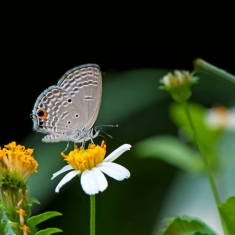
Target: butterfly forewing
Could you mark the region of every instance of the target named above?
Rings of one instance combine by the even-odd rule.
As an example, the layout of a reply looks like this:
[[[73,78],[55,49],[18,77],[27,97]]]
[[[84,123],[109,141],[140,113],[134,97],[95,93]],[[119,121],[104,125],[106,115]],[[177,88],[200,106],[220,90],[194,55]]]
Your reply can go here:
[[[85,125],[89,130],[93,126],[97,118],[99,112],[101,100],[102,90],[102,81],[101,74],[100,70],[98,66],[90,65],[86,65],[86,67],[80,66],[69,71],[59,80],[58,85],[68,92],[74,99],[72,99],[76,102],[78,109],[79,113],[81,122],[79,124],[78,128],[83,128]]]

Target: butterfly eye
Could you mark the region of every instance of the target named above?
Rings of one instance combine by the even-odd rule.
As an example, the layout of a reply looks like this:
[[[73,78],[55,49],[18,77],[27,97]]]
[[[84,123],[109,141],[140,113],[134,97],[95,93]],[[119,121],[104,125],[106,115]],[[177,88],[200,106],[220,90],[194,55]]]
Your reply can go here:
[[[47,117],[47,113],[45,109],[41,109],[37,111],[37,115],[41,118],[46,118]]]

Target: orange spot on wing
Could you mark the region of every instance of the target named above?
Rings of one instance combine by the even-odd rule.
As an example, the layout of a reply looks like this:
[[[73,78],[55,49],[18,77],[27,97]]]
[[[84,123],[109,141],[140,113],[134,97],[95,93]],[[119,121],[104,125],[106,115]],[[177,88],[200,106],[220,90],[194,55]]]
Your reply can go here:
[[[43,119],[47,117],[47,113],[45,109],[43,108],[39,109],[43,112],[43,115],[41,116],[38,116]]]

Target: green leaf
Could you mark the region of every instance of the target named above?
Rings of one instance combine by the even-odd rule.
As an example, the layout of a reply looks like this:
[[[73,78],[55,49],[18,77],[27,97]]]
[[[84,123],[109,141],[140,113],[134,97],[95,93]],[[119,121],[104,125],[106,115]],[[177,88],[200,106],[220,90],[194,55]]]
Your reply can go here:
[[[62,215],[61,213],[54,211],[48,211],[50,212],[46,212],[42,214],[37,215],[32,217],[27,220],[27,227],[28,225],[32,233],[35,232],[36,232],[36,225],[38,225],[38,224],[47,220],[53,217]]]
[[[223,81],[227,82],[232,85],[234,86],[235,84],[235,76],[213,65],[199,58],[198,58],[193,61],[195,71],[198,72],[203,72],[210,75],[222,80]]]
[[[206,125],[205,120],[205,108],[195,103],[188,103],[189,111],[193,121],[198,136],[205,146],[211,148],[212,146],[213,148],[216,143],[221,133],[221,130],[218,130],[212,129]],[[183,105],[182,105],[175,103],[170,107],[170,115],[172,119],[179,128],[184,128],[185,132],[184,134],[186,134],[189,140],[192,139],[192,135],[190,125],[186,115],[185,112]]]
[[[30,199],[31,204],[40,204],[40,203],[36,198],[32,197]]]
[[[162,235],[216,235],[216,233],[210,228],[205,224],[198,219],[195,219],[188,216],[183,216],[181,217],[175,217],[167,218],[164,220],[171,223],[166,227],[166,228],[161,231],[162,233]]]
[[[64,232],[63,231],[57,228],[48,228],[44,230],[41,230],[34,235],[48,235],[60,232]]]
[[[177,138],[170,136],[155,136],[144,140],[136,144],[133,149],[134,153],[138,157],[144,158],[149,157],[157,158],[165,161],[177,167],[189,172],[199,172],[202,168],[202,164],[200,158],[198,158],[198,153],[191,148],[181,142]]]
[[[218,160],[216,150],[216,145],[218,141],[222,131],[221,129],[211,129],[205,122],[205,108],[195,103],[188,103],[188,106],[191,117],[198,137],[204,148],[205,149],[208,160],[210,163],[212,168],[218,166],[217,162]],[[184,109],[183,105],[178,104],[174,103],[170,108],[170,115],[175,124],[179,127],[181,131],[188,140],[192,143],[194,143],[194,140],[192,131]]]
[[[232,196],[228,198],[226,202],[218,206],[221,218],[222,218],[223,224],[224,227],[227,232],[227,234],[234,235],[235,233],[235,196]]]

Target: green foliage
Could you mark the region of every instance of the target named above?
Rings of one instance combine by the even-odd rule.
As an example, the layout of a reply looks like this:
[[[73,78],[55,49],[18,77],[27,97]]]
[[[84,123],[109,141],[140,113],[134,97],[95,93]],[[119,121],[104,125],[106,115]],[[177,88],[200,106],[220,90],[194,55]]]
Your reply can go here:
[[[55,228],[47,228],[49,229],[42,230],[36,233],[35,235],[48,235],[60,232],[62,232],[62,230]]]
[[[138,157],[152,157],[160,159],[165,161],[177,167],[189,172],[198,172],[203,169],[203,165],[200,158],[197,150],[191,145],[186,144],[174,137],[163,135],[165,136],[154,136],[137,143],[133,149]],[[221,135],[222,130],[212,129],[206,125],[205,120],[205,108],[198,104],[192,103],[188,104],[190,113],[193,118],[193,122],[198,136],[202,143],[206,152],[211,167],[215,169],[218,165],[218,161],[216,144],[217,144]],[[192,144],[194,144],[193,134],[189,123],[185,113],[184,107],[180,104],[175,103],[170,106],[170,116],[174,122],[179,128],[184,137]]]
[[[31,204],[29,205],[36,204],[40,204],[40,203],[36,198],[32,197],[30,198],[30,202]]]
[[[54,211],[49,211],[42,214],[38,215],[32,217],[27,220],[27,226],[30,228],[31,234],[38,234],[37,231],[37,227],[36,227],[38,224],[43,222],[53,217],[62,215],[61,213]],[[51,230],[46,230],[45,229],[45,233],[41,233],[44,235],[45,234],[51,234],[56,233],[52,231],[54,231],[59,232],[59,229],[54,228]],[[50,232],[51,231],[53,232],[51,233],[46,233],[46,232]]]
[[[222,218],[223,223],[224,227],[227,232],[227,234],[234,235],[235,233],[235,196],[232,196],[228,198],[226,202],[218,206],[221,218]]]
[[[210,164],[212,168],[214,168],[218,166],[218,160],[216,150],[216,145],[220,136],[222,130],[220,129],[216,129],[216,130],[209,127],[205,122],[205,108],[195,103],[188,103],[189,110],[191,117],[197,133],[197,135],[206,152],[206,155]],[[194,140],[192,131],[190,127],[190,124],[187,118],[183,105],[177,104],[176,103],[170,106],[170,115],[175,124],[179,127],[185,138],[192,143],[194,143]]]
[[[227,82],[232,85],[235,86],[235,76],[207,62],[199,58],[198,58],[193,61],[194,65],[194,70],[197,72],[202,72],[210,75],[218,79],[220,79],[225,82]]]
[[[212,129],[206,125],[205,120],[205,108],[198,104],[194,103],[188,103],[189,111],[193,119],[193,123],[197,132],[197,134],[200,140],[207,149],[213,149],[221,133],[221,130],[216,130]],[[183,106],[175,103],[171,105],[170,110],[170,115],[175,124],[180,128],[183,128],[185,136],[187,139],[193,141],[192,136],[192,131],[190,127],[190,125]]]
[[[1,196],[0,198],[0,234],[11,235],[13,235],[14,234],[10,226],[9,227],[7,223],[8,219],[6,213],[4,209],[4,207],[2,203]]]
[[[135,155],[142,158],[147,157],[152,157],[160,159],[165,161],[183,170],[190,172],[199,172],[202,168],[202,164],[200,158],[198,158],[198,153],[191,148],[180,141],[176,138],[171,136],[155,136],[144,140],[135,145],[133,149]]]
[[[12,221],[8,220],[5,227],[4,232],[5,235],[11,235],[20,234],[18,233],[19,229],[19,224],[15,222],[10,222]],[[21,229],[20,232],[22,232]]]
[[[184,216],[180,217],[173,217],[164,219],[164,221],[168,222],[169,223],[168,225],[165,229],[161,230],[162,235],[216,235],[216,233],[212,230],[207,225],[200,221],[201,220],[191,218],[187,216]]]

